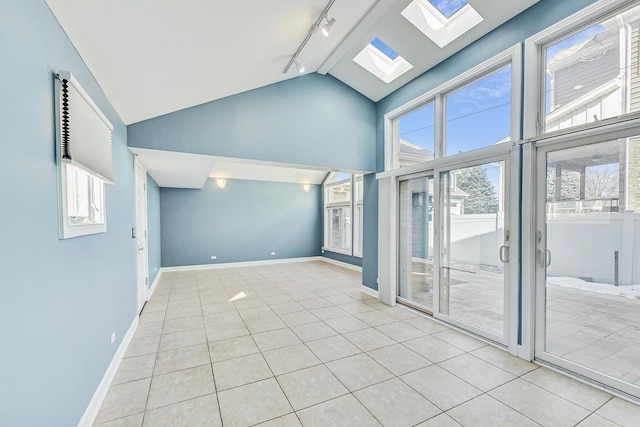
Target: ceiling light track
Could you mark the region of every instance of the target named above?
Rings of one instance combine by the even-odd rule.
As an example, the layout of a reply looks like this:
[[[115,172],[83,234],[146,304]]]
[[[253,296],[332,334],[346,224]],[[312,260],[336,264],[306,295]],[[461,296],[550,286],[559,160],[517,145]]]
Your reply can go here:
[[[302,74],[305,70],[305,66],[300,60],[299,55],[306,45],[312,36],[314,34],[320,29],[322,34],[328,38],[336,22],[335,18],[329,19],[327,15],[335,0],[330,0],[327,4],[318,18],[308,31],[307,35],[289,61],[283,71],[283,75],[287,73],[291,66],[295,63],[298,72]],[[324,25],[320,26],[324,20],[328,21]]]

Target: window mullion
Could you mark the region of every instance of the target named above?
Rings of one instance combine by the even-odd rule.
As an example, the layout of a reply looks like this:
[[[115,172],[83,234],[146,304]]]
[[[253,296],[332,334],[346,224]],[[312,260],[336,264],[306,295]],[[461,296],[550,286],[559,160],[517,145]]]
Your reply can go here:
[[[444,157],[446,154],[445,133],[446,127],[446,121],[445,102],[444,95],[440,94],[435,97],[435,135],[434,158]]]

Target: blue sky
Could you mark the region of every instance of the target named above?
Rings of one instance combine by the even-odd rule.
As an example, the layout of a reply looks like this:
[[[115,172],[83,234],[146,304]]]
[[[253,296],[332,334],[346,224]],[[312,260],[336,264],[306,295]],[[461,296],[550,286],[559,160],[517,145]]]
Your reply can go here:
[[[467,0],[429,0],[429,2],[433,4],[438,10],[440,10],[445,17],[449,18],[453,15],[459,10],[467,4]]]
[[[446,135],[447,155],[454,154],[488,146],[510,135],[511,105],[511,67],[506,67],[486,77],[447,96],[446,101]],[[435,110],[433,104],[428,105],[400,119],[400,138],[427,149],[434,151],[434,120]]]

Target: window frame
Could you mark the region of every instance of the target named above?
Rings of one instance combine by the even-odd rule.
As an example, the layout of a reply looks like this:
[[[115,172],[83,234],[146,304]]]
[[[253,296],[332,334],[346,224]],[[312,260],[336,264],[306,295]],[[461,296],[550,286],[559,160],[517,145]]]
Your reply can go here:
[[[332,179],[340,174],[340,172],[329,173],[323,183],[324,206],[323,207],[323,231],[324,237],[322,250],[337,253],[354,257],[362,258],[363,238],[363,221],[355,217],[360,209],[364,210],[364,188],[358,192],[358,182],[364,186],[364,178],[363,174],[358,174],[350,173],[350,178],[337,181],[331,182]],[[335,208],[348,208],[351,215],[351,228],[350,249],[345,249],[329,246],[330,224],[331,217],[328,211]],[[328,196],[330,188],[346,184],[349,183],[351,188],[351,193],[348,201],[330,202]]]
[[[91,181],[91,186],[100,185],[100,189],[101,197],[99,201],[99,208],[102,212],[104,222],[100,223],[80,224],[72,225],[69,221],[69,209],[68,190],[69,182],[71,178],[68,172],[68,166],[77,167],[71,164],[59,162],[58,166],[59,198],[59,239],[65,239],[94,234],[103,233],[107,231],[107,219],[106,186],[104,182],[94,174],[80,168],[88,177]],[[87,200],[87,203],[91,204],[97,200],[92,198]]]
[[[524,75],[524,98],[535,102],[527,102],[524,108],[524,139],[538,141],[559,136],[572,134],[577,132],[594,130],[607,125],[623,122],[640,118],[640,112],[625,114],[563,129],[548,132],[544,131],[546,117],[544,104],[547,100],[543,93],[546,89],[544,78],[546,61],[544,57],[544,53],[547,46],[568,36],[575,34],[584,29],[618,13],[629,9],[629,2],[624,0],[599,0],[599,1],[552,25],[525,40],[525,61],[528,65]]]
[[[446,96],[477,81],[506,66],[511,64],[511,98],[510,139],[512,143],[521,140],[521,129],[522,59],[522,51],[521,44],[519,43],[511,47],[426,93],[385,114],[384,118],[385,146],[385,171],[400,169],[398,159],[400,130],[399,121],[403,116],[414,112],[432,102],[435,106],[435,129],[434,160],[445,157],[459,156],[460,154],[445,156],[445,131],[446,127],[445,106]],[[403,174],[409,172],[414,168],[418,170],[425,169],[420,163],[403,169]],[[489,148],[485,147],[480,150]]]
[[[362,258],[363,252],[363,242],[364,202],[364,174],[354,174],[352,175],[354,194],[354,205],[352,209],[353,226],[352,239],[353,239],[352,246],[353,256]],[[362,186],[363,189],[359,190],[359,182]],[[362,212],[362,219],[360,215]]]

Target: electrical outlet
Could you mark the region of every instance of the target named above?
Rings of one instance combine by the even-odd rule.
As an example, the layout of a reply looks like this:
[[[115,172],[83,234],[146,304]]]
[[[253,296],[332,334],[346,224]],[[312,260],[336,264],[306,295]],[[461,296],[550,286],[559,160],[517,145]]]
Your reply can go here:
[[[218,258],[214,255],[213,254],[210,258],[212,259],[210,260],[215,260]]]
[[[114,332],[112,332],[111,337],[111,344],[115,344],[114,343],[116,339],[116,333]]]
[[[274,256],[276,255],[276,252],[271,252],[271,255]]]

